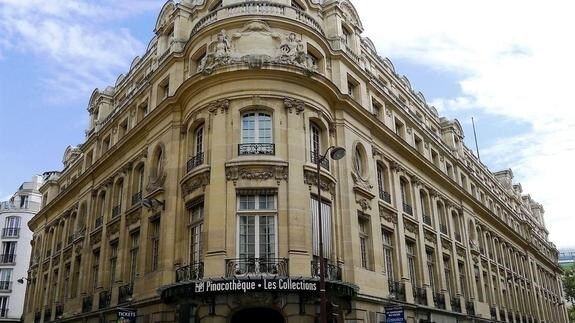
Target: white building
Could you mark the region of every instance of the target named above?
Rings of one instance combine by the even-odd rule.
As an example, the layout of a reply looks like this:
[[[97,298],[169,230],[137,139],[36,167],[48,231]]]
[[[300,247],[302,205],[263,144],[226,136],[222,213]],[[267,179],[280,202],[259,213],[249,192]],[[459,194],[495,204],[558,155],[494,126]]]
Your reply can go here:
[[[30,182],[23,183],[12,197],[7,201],[0,203],[0,225],[2,229],[0,237],[1,246],[0,255],[0,322],[20,322],[23,310],[27,279],[27,272],[30,262],[32,233],[26,223],[40,210],[42,197],[38,189],[42,184],[43,180],[41,176],[34,176]]]

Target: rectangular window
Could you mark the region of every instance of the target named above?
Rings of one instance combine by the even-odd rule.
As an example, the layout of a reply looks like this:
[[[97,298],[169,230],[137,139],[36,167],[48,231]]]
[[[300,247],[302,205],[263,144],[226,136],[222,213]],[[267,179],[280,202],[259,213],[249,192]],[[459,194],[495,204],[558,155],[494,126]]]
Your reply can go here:
[[[158,102],[160,102],[165,99],[169,96],[169,78],[167,78],[159,84],[158,89]]]
[[[269,259],[276,258],[276,194],[262,193],[260,194],[242,194],[238,196],[238,257],[242,259],[251,259],[255,258],[264,259]]]
[[[150,264],[150,271],[154,271],[158,269],[159,262],[160,244],[160,221],[159,217],[150,223],[149,235],[150,237],[150,257],[151,255]]]
[[[117,255],[118,257],[118,241],[115,241],[110,244],[110,285],[111,287],[114,283],[116,279]]]
[[[394,275],[393,240],[393,233],[386,230],[382,229],[382,233],[383,251],[385,271],[387,275],[389,280],[394,280]]]
[[[74,271],[72,279],[71,296],[71,298],[75,298],[77,295],[79,287],[79,281],[81,262],[81,256],[77,256],[75,260],[74,267]]]
[[[93,253],[92,268],[92,289],[95,290],[98,288],[98,282],[99,266],[100,254],[99,250],[98,250]]]
[[[65,299],[69,297],[69,283],[71,270],[70,263],[68,263],[65,265],[64,272],[63,283],[61,296],[60,298],[65,300]]]
[[[15,261],[16,253],[15,255],[16,247],[16,241],[12,241],[8,242],[3,242],[2,245],[2,253],[0,256],[0,263],[14,263]]]
[[[0,317],[4,318],[8,316],[8,307],[9,297],[7,296],[1,296],[0,299]]]
[[[431,155],[432,161],[435,166],[439,167],[439,158],[438,153],[434,150],[432,148],[431,153]]]
[[[29,198],[28,196],[20,196],[20,208],[28,208],[28,204]]]
[[[423,144],[423,140],[419,137],[416,135],[415,134],[414,139],[415,147],[417,151],[421,154],[425,153],[424,152]]]
[[[429,279],[431,290],[435,292],[436,290],[435,271],[434,252],[431,250],[426,250],[427,264],[428,276],[429,274]]]
[[[130,276],[130,281],[132,284],[135,280],[138,274],[138,264],[139,242],[139,231],[136,231],[130,234],[130,250],[129,255],[130,267],[129,278]]]
[[[12,276],[12,270],[14,269],[8,268],[2,268],[4,269],[0,269],[0,291],[7,291],[11,290]]]
[[[382,115],[381,114],[382,108],[382,104],[373,98],[372,99],[372,113],[377,119],[381,119]]]
[[[191,205],[189,209],[190,245],[190,264],[198,263],[202,260],[203,250],[203,228],[204,208],[204,204],[203,200],[198,201]]]
[[[417,286],[416,264],[416,251],[415,242],[410,241],[406,241],[406,249],[408,264],[408,268],[411,281],[413,285],[413,286]]]
[[[397,135],[403,139],[405,139],[405,128],[403,123],[397,119],[396,119],[394,124],[395,126],[395,132]]]
[[[370,233],[369,225],[369,221],[367,217],[361,214],[358,219],[359,233],[360,248],[361,262],[361,266],[366,269],[370,269],[370,255],[371,251],[370,244],[370,239],[369,231]]]
[[[466,292],[466,284],[465,271],[465,267],[463,262],[458,262],[459,279],[460,281],[461,289],[461,293],[465,298]]]
[[[450,295],[454,295],[452,288],[452,280],[451,269],[451,265],[449,257],[445,257],[443,260],[444,264],[444,268],[446,283],[446,288]]]
[[[331,213],[331,206],[330,202],[322,199],[320,205],[321,208],[322,222],[323,250],[323,255],[325,259],[330,258],[332,250],[332,239],[331,228],[332,224]],[[313,256],[319,257],[319,222],[318,205],[318,201],[316,196],[311,196],[311,202],[312,224],[313,246]]]

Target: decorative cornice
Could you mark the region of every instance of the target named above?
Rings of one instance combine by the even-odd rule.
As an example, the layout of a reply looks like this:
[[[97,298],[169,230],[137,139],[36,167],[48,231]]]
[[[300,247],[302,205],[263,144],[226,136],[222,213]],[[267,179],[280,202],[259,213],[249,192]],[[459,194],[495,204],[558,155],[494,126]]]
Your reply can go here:
[[[321,176],[320,181],[320,186],[321,190],[328,191],[331,195],[335,195],[335,183],[324,176]],[[304,183],[308,185],[310,190],[311,190],[311,186],[313,185],[317,186],[317,177],[316,173],[308,170],[304,170]]]
[[[182,195],[185,196],[190,194],[194,192],[195,190],[200,189],[205,190],[205,188],[210,182],[210,168],[206,168],[206,169],[194,175],[182,182],[181,186],[182,190]]]

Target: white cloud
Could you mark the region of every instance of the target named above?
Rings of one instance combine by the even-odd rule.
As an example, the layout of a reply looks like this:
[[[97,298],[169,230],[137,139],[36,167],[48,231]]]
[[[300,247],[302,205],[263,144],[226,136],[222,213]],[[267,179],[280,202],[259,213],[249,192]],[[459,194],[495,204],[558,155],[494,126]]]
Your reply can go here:
[[[433,98],[429,100],[445,113],[463,109],[479,109],[487,113],[530,124],[532,130],[515,138],[500,138],[497,144],[481,153],[494,167],[513,168],[517,179],[521,180],[525,191],[544,204],[546,211],[546,221],[553,241],[560,246],[575,244],[568,228],[575,228],[575,218],[570,217],[571,212],[568,201],[572,200],[569,184],[575,181],[575,173],[568,171],[575,158],[575,110],[571,101],[572,85],[571,76],[575,74],[575,44],[569,40],[575,27],[575,21],[570,17],[574,4],[568,1],[554,0],[545,2],[533,1],[498,1],[492,0],[473,2],[453,0],[376,2],[371,0],[354,0],[355,4],[362,18],[367,36],[373,40],[382,56],[405,59],[456,75],[462,92],[446,98]],[[490,136],[497,137],[498,127],[494,125]]]
[[[158,11],[161,4],[154,0],[132,1],[117,1],[105,0],[95,3],[85,0],[29,0],[25,1],[15,0],[0,0],[0,53],[15,52],[33,54],[42,61],[42,68],[46,70],[44,81],[51,100],[67,100],[84,97],[96,86],[102,87],[115,81],[118,71],[127,68],[134,56],[142,55],[145,49],[145,44],[134,38],[128,30],[115,27],[111,22],[118,19],[140,14],[148,10]]]

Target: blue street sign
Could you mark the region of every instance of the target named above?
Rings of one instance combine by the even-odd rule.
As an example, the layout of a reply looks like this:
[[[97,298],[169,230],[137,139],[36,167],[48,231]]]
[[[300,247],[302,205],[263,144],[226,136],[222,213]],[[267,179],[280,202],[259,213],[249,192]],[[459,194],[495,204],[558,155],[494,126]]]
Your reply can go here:
[[[404,311],[403,307],[396,306],[394,307],[386,307],[385,309],[386,323],[405,323]]]

